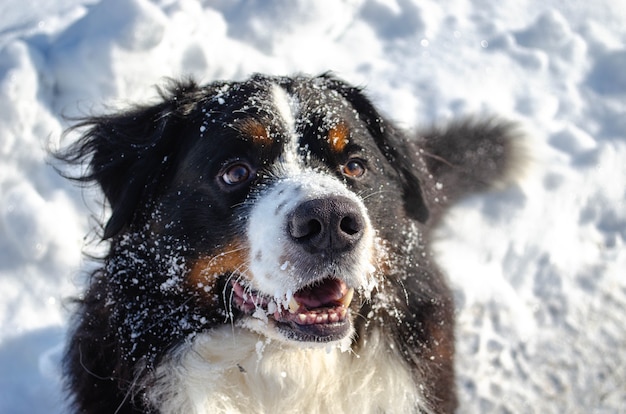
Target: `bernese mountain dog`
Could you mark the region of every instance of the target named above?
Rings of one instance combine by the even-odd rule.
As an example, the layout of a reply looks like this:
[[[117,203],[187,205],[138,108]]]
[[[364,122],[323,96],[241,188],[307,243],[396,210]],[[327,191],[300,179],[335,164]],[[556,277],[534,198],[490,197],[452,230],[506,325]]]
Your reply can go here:
[[[242,82],[215,82],[202,87],[191,81],[174,82],[160,91],[159,102],[80,121],[81,137],[57,156],[69,164],[85,164],[77,181],[97,183],[111,208],[101,236],[110,247],[99,268],[92,273],[86,293],[78,300],[64,359],[64,369],[73,409],[78,413],[452,413],[457,405],[454,371],[454,300],[431,250],[432,233],[448,207],[464,196],[510,182],[518,156],[515,125],[496,119],[467,119],[408,135],[379,113],[361,90],[329,75],[281,77],[256,75]]]

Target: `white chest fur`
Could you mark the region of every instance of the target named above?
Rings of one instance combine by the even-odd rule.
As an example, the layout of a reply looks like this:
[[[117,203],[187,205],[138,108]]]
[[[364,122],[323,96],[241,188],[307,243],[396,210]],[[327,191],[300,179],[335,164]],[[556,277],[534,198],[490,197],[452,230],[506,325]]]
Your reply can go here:
[[[266,339],[245,329],[228,327],[199,336],[162,363],[157,369],[158,381],[150,387],[147,394],[148,400],[164,414],[267,413],[412,413],[420,409],[427,411],[419,390],[400,357],[375,333],[357,356],[351,351],[342,352],[339,348],[302,348]]]

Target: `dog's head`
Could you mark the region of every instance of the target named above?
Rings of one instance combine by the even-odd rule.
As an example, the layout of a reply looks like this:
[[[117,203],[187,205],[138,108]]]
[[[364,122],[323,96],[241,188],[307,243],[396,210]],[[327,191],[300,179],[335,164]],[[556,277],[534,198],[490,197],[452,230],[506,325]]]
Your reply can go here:
[[[360,91],[330,76],[285,78],[257,76],[243,83],[216,83],[201,88],[192,83],[176,85],[163,95],[162,103],[88,121],[84,126],[91,127],[75,152],[76,159],[90,155],[90,171],[84,179],[99,182],[113,210],[105,228],[104,238],[118,239],[129,232],[148,232],[154,237],[180,242],[186,265],[185,283],[207,306],[222,307],[226,318],[276,339],[328,343],[350,337],[353,331],[351,311],[367,298],[379,281],[378,274],[384,266],[384,236],[398,231],[406,217],[423,223],[429,215],[419,182],[401,153],[401,140]]]

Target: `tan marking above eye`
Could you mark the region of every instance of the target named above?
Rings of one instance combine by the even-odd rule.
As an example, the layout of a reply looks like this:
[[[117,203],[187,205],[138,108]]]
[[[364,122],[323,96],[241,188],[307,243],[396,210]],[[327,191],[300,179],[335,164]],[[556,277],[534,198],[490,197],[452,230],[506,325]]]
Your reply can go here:
[[[340,122],[331,128],[328,133],[327,139],[330,146],[331,150],[336,153],[341,153],[348,144],[349,140],[350,132],[348,127],[344,122]]]
[[[247,118],[236,121],[236,125],[237,129],[247,136],[250,137],[255,144],[263,145],[271,143],[272,139],[269,135],[267,127],[264,124],[257,120],[252,118]]]

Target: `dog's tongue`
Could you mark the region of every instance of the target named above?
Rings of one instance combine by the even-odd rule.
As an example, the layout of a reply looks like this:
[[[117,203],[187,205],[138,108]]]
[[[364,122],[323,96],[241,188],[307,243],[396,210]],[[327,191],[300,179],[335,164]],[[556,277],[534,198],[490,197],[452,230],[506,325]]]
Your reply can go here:
[[[294,299],[300,304],[309,309],[312,309],[324,307],[330,307],[338,305],[344,297],[348,291],[346,284],[340,280],[327,278],[319,284],[318,284],[302,289],[294,294]]]

